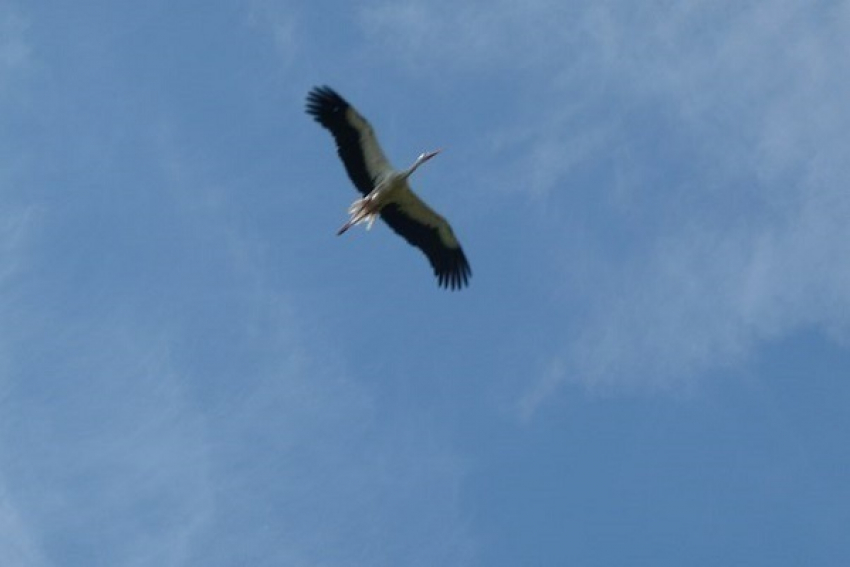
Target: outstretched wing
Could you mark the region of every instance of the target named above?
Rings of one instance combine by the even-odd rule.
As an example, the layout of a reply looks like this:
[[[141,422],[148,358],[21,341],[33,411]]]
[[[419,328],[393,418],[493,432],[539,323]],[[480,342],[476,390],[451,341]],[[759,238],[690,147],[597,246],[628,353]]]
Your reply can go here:
[[[431,264],[438,279],[438,285],[455,290],[466,286],[471,275],[471,269],[466,257],[448,222],[420,199],[409,189],[401,189],[394,196],[393,200],[381,210],[381,217],[392,229],[410,244],[422,250]]]
[[[314,117],[317,122],[331,132],[336,142],[338,153],[353,184],[365,196],[375,187],[376,179],[392,169],[384,154],[368,121],[353,107],[330,87],[323,86],[312,89],[307,96],[306,112]]]

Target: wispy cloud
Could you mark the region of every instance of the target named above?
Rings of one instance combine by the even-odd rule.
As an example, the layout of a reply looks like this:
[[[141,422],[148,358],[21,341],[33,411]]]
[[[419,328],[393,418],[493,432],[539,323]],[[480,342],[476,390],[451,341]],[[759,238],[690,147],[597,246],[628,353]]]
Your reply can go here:
[[[25,38],[27,26],[26,21],[9,5],[0,5],[0,95],[3,95],[13,81],[13,73],[28,67],[31,62],[31,49]]]
[[[570,17],[574,9],[554,2],[536,1],[520,5],[506,1],[486,2],[467,1],[456,3],[442,1],[426,4],[411,2],[375,2],[361,9],[361,26],[376,48],[392,47],[389,51],[382,51],[385,55],[417,71],[436,70],[446,73],[511,69],[524,64],[529,68],[548,65],[553,59],[547,56],[553,48],[568,45],[571,41],[569,32],[576,27]]]
[[[500,159],[487,162],[494,172],[488,185],[528,188],[557,206],[569,207],[576,224],[557,236],[563,243],[561,254],[574,278],[562,300],[587,314],[563,331],[562,347],[545,379],[524,398],[527,412],[561,381],[608,388],[681,388],[708,370],[744,361],[760,343],[813,325],[839,339],[847,334],[850,299],[846,261],[850,239],[850,202],[841,180],[848,177],[850,111],[845,102],[850,96],[850,39],[842,32],[850,22],[850,6],[845,2],[808,6],[786,1],[762,5],[700,1],[635,5],[618,1],[564,4],[541,1],[515,6],[466,2],[459,5],[379,3],[364,11],[364,30],[394,45],[398,64],[485,79],[496,66],[516,79],[498,105],[505,110],[484,129]],[[602,209],[607,226],[593,225]]]
[[[42,553],[40,553],[38,543],[33,540],[33,535],[16,506],[9,498],[8,490],[0,478],[0,561],[7,565],[19,565],[23,567],[36,567],[48,565]]]
[[[695,163],[676,166],[658,154],[654,181],[665,183],[664,167],[674,171],[660,201],[650,196],[650,209],[640,202],[648,179],[626,178],[627,203],[637,216],[623,220],[652,223],[653,237],[637,247],[625,261],[612,260],[603,272],[591,271],[589,279],[609,282],[587,297],[593,307],[583,332],[568,345],[562,379],[590,384],[679,388],[704,372],[738,362],[763,341],[812,326],[843,336],[850,322],[850,291],[846,261],[850,231],[850,202],[840,180],[850,174],[844,155],[850,150],[847,128],[850,114],[840,101],[850,95],[847,54],[850,43],[838,30],[849,22],[846,4],[830,14],[801,13],[799,6],[787,4],[729,12],[718,32],[698,34],[695,28],[701,9],[672,20],[659,17],[653,38],[664,37],[680,51],[664,53],[657,39],[644,43],[621,22],[622,50],[639,56],[626,58],[623,74],[635,97],[648,97],[675,110],[674,134],[683,141]]]
[[[295,62],[300,50],[298,19],[294,7],[290,4],[282,4],[265,0],[251,0],[247,15],[248,23],[270,37],[276,51],[285,65],[290,66]]]
[[[37,214],[34,207],[22,207],[6,202],[4,206],[4,211],[0,218],[0,286],[3,286],[5,280],[11,277],[20,270],[25,259],[23,249],[29,236]]]
[[[0,274],[0,317],[9,325],[16,315],[14,287],[14,281],[26,266],[26,247],[35,222],[35,209],[9,198],[15,178],[12,172],[17,166],[15,156],[2,156],[0,160]],[[22,507],[14,492],[9,487],[5,471],[0,466],[0,564],[27,567],[40,567],[49,565],[41,549],[38,530],[30,526],[26,507]],[[29,47],[24,38],[26,26],[24,21],[12,7],[4,3],[0,7],[0,103],[3,114],[16,112],[5,99],[7,92],[13,88],[17,72],[29,66],[31,56]],[[0,332],[0,407],[6,408],[12,389],[11,367],[14,348],[5,338],[5,333]],[[0,450],[7,461],[10,457],[0,439]]]
[[[208,161],[185,154],[176,125],[160,118],[132,131],[134,151],[150,156],[144,180],[125,179],[119,199],[111,189],[92,206],[65,207],[62,201],[44,201],[35,239],[24,238],[25,216],[0,224],[10,262],[0,305],[4,318],[0,347],[3,356],[0,487],[8,487],[0,512],[22,537],[0,544],[0,557],[29,557],[62,565],[255,565],[314,564],[333,565],[462,564],[470,555],[470,541],[458,509],[457,493],[463,474],[462,463],[431,427],[399,421],[387,425],[368,386],[355,380],[333,346],[310,334],[311,325],[267,256],[267,244],[236,211],[245,189],[219,180]],[[143,203],[127,214],[125,196],[143,195]],[[117,169],[124,157],[119,147],[110,162]],[[104,178],[113,171],[98,160]]]
[[[209,465],[203,419],[187,401],[180,375],[169,361],[167,347],[150,329],[138,324],[132,313],[80,319],[75,325],[52,326],[48,315],[20,296],[28,304],[27,311],[14,317],[17,333],[4,332],[3,343],[15,349],[7,368],[8,393],[2,402],[4,417],[0,437],[6,458],[2,471],[7,485],[14,488],[8,499],[24,516],[36,554],[55,564],[130,565],[143,564],[180,565],[187,556],[193,537],[210,513],[212,491],[208,481]]]

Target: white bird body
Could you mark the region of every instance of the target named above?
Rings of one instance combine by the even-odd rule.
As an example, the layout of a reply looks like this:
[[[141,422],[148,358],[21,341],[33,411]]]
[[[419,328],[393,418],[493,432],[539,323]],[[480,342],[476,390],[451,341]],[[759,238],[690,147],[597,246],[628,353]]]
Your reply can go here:
[[[337,144],[338,153],[352,182],[363,195],[349,207],[350,220],[337,231],[341,235],[354,225],[365,223],[368,230],[379,216],[410,244],[421,249],[432,265],[440,286],[457,289],[467,285],[471,272],[467,259],[448,222],[417,197],[408,185],[408,179],[418,167],[438,154],[440,150],[421,154],[408,169],[400,171],[393,169],[380,147],[370,124],[349,103],[328,87],[316,87],[307,96],[307,110],[320,124],[331,132]]]
[[[421,207],[423,212],[431,212],[431,218],[422,220],[431,220],[430,226],[439,226],[439,217],[417,198],[408,185],[407,180],[412,173],[423,163],[441,151],[439,150],[433,152],[421,154],[409,169],[402,172],[391,169],[384,170],[377,176],[375,187],[364,197],[353,202],[348,211],[351,216],[350,220],[339,230],[338,235],[343,233],[356,224],[366,222],[368,231],[384,206],[389,203],[394,202],[408,205],[401,210],[416,210],[417,206]]]

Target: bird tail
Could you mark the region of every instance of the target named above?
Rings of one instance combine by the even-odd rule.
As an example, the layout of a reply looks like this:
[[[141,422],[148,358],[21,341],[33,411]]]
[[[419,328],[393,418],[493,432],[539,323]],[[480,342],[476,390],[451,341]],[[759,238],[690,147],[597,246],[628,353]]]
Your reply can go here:
[[[338,230],[337,235],[341,235],[353,226],[366,222],[368,231],[372,226],[379,213],[374,201],[367,196],[363,198],[355,200],[349,208],[350,219]]]

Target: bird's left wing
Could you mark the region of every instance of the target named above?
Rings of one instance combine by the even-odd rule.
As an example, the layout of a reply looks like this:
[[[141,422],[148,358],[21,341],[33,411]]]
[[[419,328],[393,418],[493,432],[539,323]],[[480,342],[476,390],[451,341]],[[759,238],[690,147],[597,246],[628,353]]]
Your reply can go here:
[[[467,285],[471,274],[471,269],[466,257],[448,222],[420,199],[411,191],[405,188],[399,191],[390,203],[381,210],[381,217],[392,229],[410,244],[422,250],[431,264],[440,286],[453,289],[459,289]]]
[[[336,142],[338,153],[353,184],[365,196],[375,187],[377,179],[391,168],[368,121],[343,98],[330,87],[323,86],[312,89],[307,97],[306,111],[320,124],[331,132]]]

